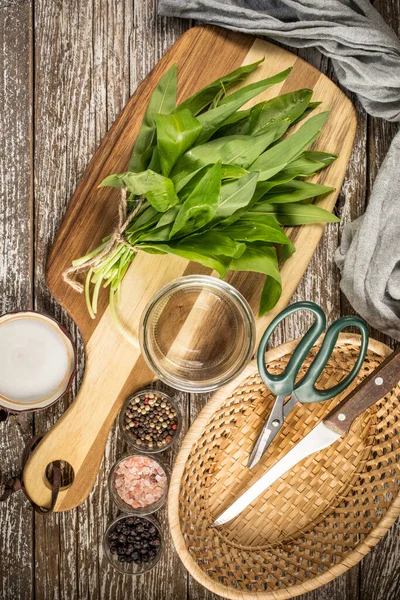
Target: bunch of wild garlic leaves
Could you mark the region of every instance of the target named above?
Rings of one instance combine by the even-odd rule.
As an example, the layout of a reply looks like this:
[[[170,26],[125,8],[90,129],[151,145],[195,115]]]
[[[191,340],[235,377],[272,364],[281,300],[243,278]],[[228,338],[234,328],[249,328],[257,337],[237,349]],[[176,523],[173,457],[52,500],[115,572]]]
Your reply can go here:
[[[86,300],[90,316],[95,317],[100,287],[109,287],[111,308],[115,316],[115,294],[118,300],[123,278],[138,250],[164,255],[173,254],[199,263],[216,271],[223,278],[229,270],[258,272],[267,276],[260,300],[259,314],[263,315],[273,308],[282,293],[279,264],[291,256],[295,249],[282,227],[338,221],[337,217],[311,203],[315,197],[331,192],[333,188],[304,181],[308,177],[331,164],[338,157],[332,154],[306,150],[316,139],[329,113],[323,112],[309,118],[295,132],[285,136],[288,129],[309,115],[321,103],[311,102],[312,90],[302,89],[281,95],[244,110],[238,110],[251,99],[273,85],[283,81],[291,73],[288,69],[272,77],[247,85],[229,94],[225,93],[258,67],[260,61],[240,68],[211,83],[177,106],[177,68],[174,64],[158,82],[149,102],[126,173],[109,175],[100,185],[128,190],[128,211],[138,211],[124,233],[124,239],[130,246],[121,243],[111,249],[94,268],[88,268],[85,288]],[[105,248],[107,240],[88,255],[74,261],[73,265],[81,267]]]

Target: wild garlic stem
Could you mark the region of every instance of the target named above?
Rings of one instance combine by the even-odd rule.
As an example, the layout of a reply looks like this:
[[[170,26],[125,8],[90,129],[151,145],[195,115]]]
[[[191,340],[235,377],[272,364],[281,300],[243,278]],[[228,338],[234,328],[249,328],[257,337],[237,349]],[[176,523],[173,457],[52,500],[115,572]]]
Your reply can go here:
[[[78,266],[82,265],[89,260],[93,258],[103,250],[106,246],[108,242],[110,236],[108,236],[102,244],[101,244],[95,249],[91,252],[87,254],[86,255],[72,261],[72,266]]]
[[[86,303],[90,317],[93,319],[95,318],[95,315],[93,311],[90,296],[90,288],[91,278],[93,273],[93,269],[89,269],[89,270],[86,277],[85,284],[85,297]]]
[[[116,313],[115,298],[118,292],[113,291],[111,287],[110,289],[109,300],[109,304],[112,318],[116,326],[120,332],[130,344],[131,344],[135,347],[139,348],[139,344],[137,338],[132,335],[123,324]]]

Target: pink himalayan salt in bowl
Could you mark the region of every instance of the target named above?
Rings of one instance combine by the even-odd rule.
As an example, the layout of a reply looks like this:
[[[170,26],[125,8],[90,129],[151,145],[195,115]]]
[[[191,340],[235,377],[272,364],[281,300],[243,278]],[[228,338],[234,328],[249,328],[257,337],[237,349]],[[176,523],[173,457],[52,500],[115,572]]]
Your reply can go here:
[[[153,513],[163,505],[167,496],[169,481],[169,474],[166,468],[159,460],[144,454],[135,453],[123,456],[115,464],[111,470],[109,478],[109,486],[111,497],[119,508],[126,513],[143,514]]]

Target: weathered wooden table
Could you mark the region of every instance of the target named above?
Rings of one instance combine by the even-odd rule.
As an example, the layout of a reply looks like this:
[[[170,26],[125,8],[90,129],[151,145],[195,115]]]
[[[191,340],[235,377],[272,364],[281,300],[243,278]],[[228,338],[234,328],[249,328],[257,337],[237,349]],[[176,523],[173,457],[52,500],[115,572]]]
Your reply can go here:
[[[83,349],[75,326],[51,299],[44,282],[44,267],[47,253],[75,187],[101,139],[140,81],[181,33],[193,24],[188,21],[156,18],[156,0],[0,0],[1,145],[0,276],[0,313],[33,307],[53,315],[62,321],[78,340],[80,367],[76,390],[83,372]],[[114,427],[110,435],[102,468],[95,487],[89,499],[75,511],[43,517],[35,516],[23,495],[17,495],[0,507],[0,600],[47,599],[77,600],[86,599],[185,600],[202,600],[216,598],[188,576],[173,549],[167,533],[165,556],[156,568],[140,579],[120,576],[107,565],[101,547],[102,537],[106,524],[116,513],[109,500],[106,479],[110,466],[124,449]],[[303,596],[302,600],[398,600],[400,596],[400,526],[398,522],[375,549],[357,566],[325,587]],[[352,157],[337,207],[343,225],[363,212],[374,178],[398,126],[367,116],[353,97],[358,114],[358,131]],[[353,311],[339,291],[339,273],[333,262],[333,254],[340,237],[340,227],[330,224],[293,300],[310,299],[322,304],[331,320]],[[18,471],[20,454],[31,435],[47,431],[74,398],[72,394],[66,400],[37,415],[11,417],[0,425],[0,466],[4,480]],[[380,0],[373,3],[396,32],[400,33],[400,0]],[[181,400],[190,421],[195,417],[208,397],[181,395]],[[313,50],[304,50],[300,55],[334,79],[330,62]],[[307,324],[290,321],[275,340],[276,344],[301,333]],[[393,342],[373,330],[371,334],[387,343]],[[166,513],[158,515],[167,532]]]

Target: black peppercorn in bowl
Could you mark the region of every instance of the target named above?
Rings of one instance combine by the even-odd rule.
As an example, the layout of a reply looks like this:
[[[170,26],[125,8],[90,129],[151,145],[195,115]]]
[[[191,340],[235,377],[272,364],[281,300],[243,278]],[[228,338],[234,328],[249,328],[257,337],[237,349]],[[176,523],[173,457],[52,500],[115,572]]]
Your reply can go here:
[[[163,542],[161,530],[156,520],[149,516],[143,517],[121,515],[109,524],[103,538],[103,545],[104,553],[108,561],[115,569],[124,574],[133,575],[139,575],[148,571],[154,567],[161,558],[163,550]]]
[[[155,453],[163,451],[170,447],[178,438],[182,425],[182,415],[177,403],[167,394],[157,390],[143,389],[128,398],[121,409],[119,419],[119,425],[122,436],[129,445],[142,452],[149,453]]]

